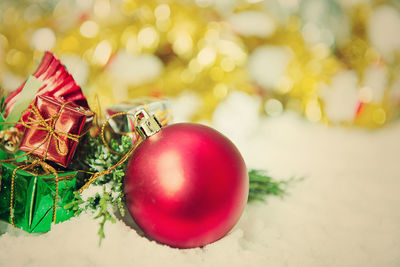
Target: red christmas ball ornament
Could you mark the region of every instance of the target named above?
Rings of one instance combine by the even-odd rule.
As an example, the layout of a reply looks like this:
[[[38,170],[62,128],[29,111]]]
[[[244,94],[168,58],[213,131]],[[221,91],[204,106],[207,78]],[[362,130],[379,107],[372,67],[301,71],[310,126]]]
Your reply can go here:
[[[249,179],[244,161],[238,150],[230,140],[212,128],[193,123],[180,123],[167,126],[159,130],[161,126],[154,117],[150,117],[145,111],[139,111],[142,117],[138,127],[140,133],[145,136],[145,140],[139,145],[130,159],[127,167],[124,188],[128,211],[139,226],[147,235],[158,242],[179,248],[191,248],[203,246],[219,239],[226,235],[238,221],[247,202],[249,186]]]

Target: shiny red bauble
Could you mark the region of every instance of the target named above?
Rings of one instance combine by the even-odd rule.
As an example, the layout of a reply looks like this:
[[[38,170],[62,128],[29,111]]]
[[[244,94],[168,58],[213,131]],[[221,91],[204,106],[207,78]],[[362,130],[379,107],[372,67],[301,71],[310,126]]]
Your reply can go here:
[[[179,248],[190,248],[203,246],[219,239],[226,235],[238,221],[247,202],[249,186],[249,181],[245,163],[239,151],[230,140],[212,128],[196,124],[186,123],[180,123],[167,126],[154,135],[145,139],[138,147],[130,159],[127,167],[124,188],[127,207],[134,220],[147,235],[158,242]]]

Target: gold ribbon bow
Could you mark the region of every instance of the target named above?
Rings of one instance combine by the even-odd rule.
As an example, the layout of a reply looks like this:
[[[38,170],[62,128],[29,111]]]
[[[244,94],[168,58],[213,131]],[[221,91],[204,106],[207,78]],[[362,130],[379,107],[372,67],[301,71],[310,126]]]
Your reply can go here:
[[[31,112],[35,115],[36,119],[34,119],[30,116],[28,117],[28,121],[21,120],[21,124],[26,128],[39,130],[46,131],[46,136],[38,146],[29,152],[31,153],[39,148],[49,140],[47,144],[43,159],[46,160],[48,150],[50,146],[51,141],[54,137],[55,142],[55,146],[57,151],[59,155],[64,156],[68,154],[68,147],[66,141],[68,139],[78,142],[80,137],[87,133],[80,135],[63,132],[60,131],[55,128],[56,123],[65,107],[72,102],[65,102],[61,107],[57,114],[52,115],[50,118],[46,119],[43,118],[36,106],[32,105],[25,111]],[[60,144],[61,144],[63,149],[60,149]],[[24,111],[22,114],[26,113]]]

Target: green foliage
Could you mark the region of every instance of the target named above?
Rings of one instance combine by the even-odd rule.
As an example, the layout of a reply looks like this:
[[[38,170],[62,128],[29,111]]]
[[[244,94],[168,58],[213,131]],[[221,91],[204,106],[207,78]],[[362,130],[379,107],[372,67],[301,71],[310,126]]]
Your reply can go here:
[[[271,176],[267,175],[266,171],[253,169],[249,171],[249,193],[248,202],[257,201],[265,201],[265,195],[285,196],[287,187],[294,179],[275,181]]]
[[[98,178],[91,187],[101,188],[100,192],[96,192],[86,197],[85,196],[85,190],[82,195],[76,192],[76,201],[72,204],[75,215],[79,215],[83,211],[95,214],[94,219],[100,219],[100,228],[98,232],[100,239],[100,243],[105,236],[104,231],[104,226],[107,221],[114,223],[115,219],[114,211],[116,207],[124,217],[124,207],[123,180],[125,173],[126,163],[119,166],[111,173]],[[93,138],[87,135],[87,139],[79,149],[79,153],[72,164],[74,169],[86,170],[93,172],[102,171],[109,168],[118,162],[121,157],[110,152],[100,138]],[[128,136],[122,136],[119,142],[112,138],[110,146],[113,151],[124,154],[129,151],[132,145],[132,139]]]
[[[99,242],[99,246],[100,245],[103,238],[105,238],[104,230],[104,226],[107,221],[112,221],[110,222],[115,223],[115,219],[113,214],[111,213],[110,212],[108,207],[110,203],[114,204],[111,193],[106,191],[105,186],[103,186],[103,193],[101,196],[98,194],[95,196],[99,197],[98,206],[98,212],[96,216],[93,218],[96,219],[101,218],[100,227],[98,231],[98,234],[100,238]]]

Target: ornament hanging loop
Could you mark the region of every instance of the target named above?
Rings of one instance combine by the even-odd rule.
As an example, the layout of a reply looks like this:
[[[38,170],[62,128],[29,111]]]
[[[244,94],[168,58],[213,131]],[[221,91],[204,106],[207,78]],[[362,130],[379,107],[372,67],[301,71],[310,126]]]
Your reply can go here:
[[[155,115],[151,116],[145,109],[139,109],[135,114],[135,127],[138,133],[144,138],[150,137],[160,131],[162,127],[161,123],[158,120]]]

